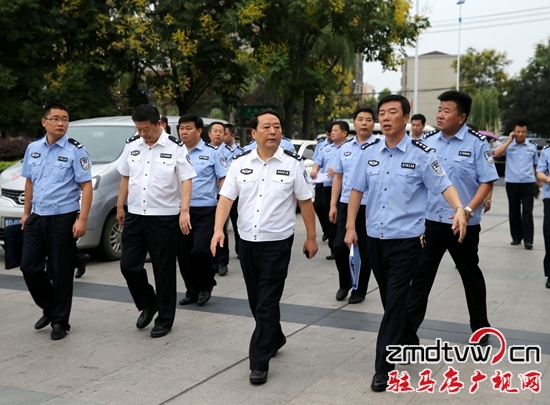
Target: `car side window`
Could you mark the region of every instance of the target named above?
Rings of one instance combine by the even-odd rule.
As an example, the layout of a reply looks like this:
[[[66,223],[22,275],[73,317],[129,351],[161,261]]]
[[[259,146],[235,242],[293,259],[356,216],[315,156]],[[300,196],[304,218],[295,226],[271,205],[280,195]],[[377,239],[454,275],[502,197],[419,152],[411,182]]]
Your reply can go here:
[[[313,159],[314,149],[315,151],[315,145],[308,145],[304,150],[303,154],[303,158],[308,159]]]

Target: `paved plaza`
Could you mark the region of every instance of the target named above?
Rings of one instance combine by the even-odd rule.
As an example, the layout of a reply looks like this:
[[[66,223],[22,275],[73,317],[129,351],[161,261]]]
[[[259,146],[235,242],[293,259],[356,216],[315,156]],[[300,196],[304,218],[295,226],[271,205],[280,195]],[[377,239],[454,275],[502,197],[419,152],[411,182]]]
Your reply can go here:
[[[396,366],[409,374],[411,387],[418,388],[422,370],[430,369],[436,392],[375,393],[369,388],[374,370],[375,345],[382,309],[376,280],[372,276],[365,301],[356,305],[335,301],[338,277],[334,262],[325,260],[330,251],[318,234],[319,254],[309,261],[301,252],[306,231],[299,217],[288,278],[282,301],[282,321],[287,343],[270,363],[269,380],[264,386],[254,386],[249,383],[248,346],[254,323],[248,306],[243,278],[234,252],[232,234],[230,240],[232,254],[227,277],[218,277],[211,300],[204,306],[178,306],[174,328],[165,338],[153,339],[149,336],[152,325],[141,331],[134,327],[138,314],[120,271],[118,262],[100,262],[93,259],[83,277],[75,281],[70,333],[64,340],[51,341],[49,327],[36,332],[33,326],[42,313],[33,302],[19,270],[0,270],[0,405],[185,405],[208,405],[285,404],[292,405],[411,404],[494,404],[505,405],[550,404],[550,289],[546,289],[542,266],[544,251],[542,232],[542,200],[535,200],[535,232],[534,249],[530,251],[521,246],[510,246],[506,193],[501,179],[495,187],[492,210],[483,216],[480,246],[480,265],[485,275],[488,293],[487,305],[491,324],[503,333],[509,345],[541,346],[541,363],[511,364],[506,356],[499,364],[476,364],[470,359],[463,363],[412,364]],[[450,256],[445,254],[430,299],[427,315],[419,333],[422,345],[434,345],[437,337],[463,349],[470,335],[469,320],[462,283]],[[450,367],[459,372],[458,378],[465,386],[456,394],[438,392]],[[511,373],[510,388],[520,390],[515,395],[494,389],[492,378],[498,371]],[[523,386],[518,375],[537,370],[542,375],[540,393]],[[487,376],[473,395],[468,392],[477,369]],[[501,346],[495,337],[491,337],[491,358]],[[183,299],[185,288],[178,272],[178,299]]]

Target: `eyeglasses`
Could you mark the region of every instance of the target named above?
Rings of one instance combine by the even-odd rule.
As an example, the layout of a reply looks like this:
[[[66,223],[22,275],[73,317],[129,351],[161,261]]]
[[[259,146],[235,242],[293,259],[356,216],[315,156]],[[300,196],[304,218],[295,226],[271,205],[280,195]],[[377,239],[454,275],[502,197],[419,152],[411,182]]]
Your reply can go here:
[[[54,123],[57,123],[61,122],[62,124],[66,124],[70,121],[69,120],[68,118],[61,118],[55,117],[53,118],[43,118],[46,120],[50,121]]]

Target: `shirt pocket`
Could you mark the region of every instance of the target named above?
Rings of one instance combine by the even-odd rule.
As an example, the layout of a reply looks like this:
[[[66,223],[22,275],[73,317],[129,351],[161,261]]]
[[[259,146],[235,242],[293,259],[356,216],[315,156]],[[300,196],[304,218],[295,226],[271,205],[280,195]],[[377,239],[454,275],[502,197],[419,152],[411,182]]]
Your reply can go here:
[[[380,167],[378,166],[374,167],[370,166],[367,166],[367,175],[369,184],[368,185],[368,189],[374,191],[374,190],[378,190],[382,188],[382,176],[380,176]]]
[[[129,155],[131,156],[128,156],[127,160],[129,171],[130,176],[134,177],[139,175],[140,171],[141,156],[139,155],[135,156]]]
[[[174,160],[170,158],[160,158],[160,157],[156,159],[154,178],[158,178],[167,179],[171,179],[175,173],[175,169]]]
[[[50,176],[53,182],[58,183],[62,183],[67,181],[71,176],[72,172],[71,168],[72,168],[71,162],[56,161],[53,166],[52,171]]]
[[[455,156],[453,160],[453,172],[456,174],[474,176],[474,178],[476,174],[476,170],[475,163],[473,156]]]
[[[254,185],[255,175],[251,173],[247,175],[239,174],[236,179],[239,193],[238,192],[239,196],[246,197],[251,197],[254,192]]]
[[[42,172],[42,159],[33,159],[30,163],[30,170],[32,178],[40,177]]]
[[[268,185],[269,187],[268,195],[275,198],[285,199],[289,197],[293,192],[293,179],[291,176],[274,174],[272,178],[271,184]]]
[[[396,190],[400,192],[409,193],[415,192],[418,188],[421,181],[421,177],[419,173],[415,170],[409,169],[397,169],[395,178],[396,186]]]

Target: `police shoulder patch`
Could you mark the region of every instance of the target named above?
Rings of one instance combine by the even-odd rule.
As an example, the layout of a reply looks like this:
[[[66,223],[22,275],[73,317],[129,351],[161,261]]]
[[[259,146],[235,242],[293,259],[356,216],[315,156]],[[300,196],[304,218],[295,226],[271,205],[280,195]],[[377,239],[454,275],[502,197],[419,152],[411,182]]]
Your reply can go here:
[[[84,146],[81,143],[76,140],[72,138],[68,138],[68,142],[75,146],[77,148],[81,148]]]
[[[126,143],[130,143],[134,141],[135,141],[141,137],[139,135],[135,135],[131,137],[126,140]]]
[[[302,160],[302,156],[296,153],[285,149],[284,152],[285,154],[294,158],[298,160]]]
[[[475,136],[479,139],[483,141],[485,141],[487,137],[474,130],[470,128],[468,128],[468,133]]]
[[[244,151],[244,152],[233,157],[233,159],[237,159],[248,154],[252,152],[252,150],[247,150],[249,151]]]
[[[216,150],[218,149],[218,147],[213,145],[210,143],[205,143],[206,145],[207,146],[212,148]]]
[[[440,131],[437,129],[436,129],[432,131],[428,133],[427,132],[424,136],[424,140],[425,139],[434,135]]]
[[[542,149],[546,149],[550,147],[550,145],[547,145],[542,148]]]
[[[175,143],[179,146],[183,146],[184,145],[183,141],[182,141],[179,139],[171,135],[170,136],[169,134],[168,139]]]
[[[426,152],[430,152],[431,150],[431,148],[427,145],[417,140],[413,139],[412,142],[413,145],[418,147],[424,151]]]
[[[371,143],[363,144],[365,145],[361,146],[361,150],[364,150],[369,147],[378,143],[379,141],[380,143],[380,138],[376,138],[376,140]]]

